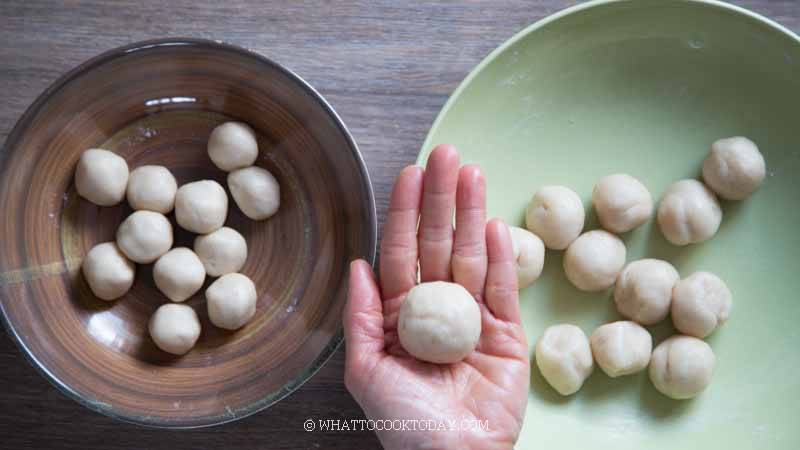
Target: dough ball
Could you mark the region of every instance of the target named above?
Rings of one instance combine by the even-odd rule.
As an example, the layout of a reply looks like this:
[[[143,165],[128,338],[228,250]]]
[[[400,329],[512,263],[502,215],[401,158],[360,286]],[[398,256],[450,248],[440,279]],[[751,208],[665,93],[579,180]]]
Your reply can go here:
[[[686,245],[705,241],[714,236],[718,229],[722,219],[722,211],[714,193],[699,181],[689,179],[676,182],[669,186],[663,195],[657,211],[657,220],[664,237],[670,242],[676,245]]]
[[[742,200],[749,196],[759,188],[765,177],[766,173],[765,161],[756,144],[744,137],[732,137],[715,141],[711,146],[711,150],[702,167],[703,179],[713,191],[721,197],[728,200]]]
[[[592,334],[590,338],[591,347],[594,358],[598,365],[611,378],[632,374],[640,371],[647,367],[651,357],[652,345],[652,339],[648,331],[636,323],[629,321],[619,321],[599,326]]]
[[[578,237],[584,227],[585,213],[581,198],[572,190],[563,186],[544,186],[536,192],[526,210],[526,228],[541,238],[547,248],[558,250],[563,250]]]
[[[625,264],[626,250],[624,243],[616,236],[604,230],[593,230],[580,235],[567,249],[564,255],[563,264],[566,275],[570,282],[579,289],[585,291],[599,291],[611,287]]]
[[[653,352],[650,364],[649,375],[656,389],[665,395],[674,399],[686,399],[694,397],[701,392],[710,384],[715,364],[715,356],[710,346],[705,342],[694,337],[677,335],[667,339],[657,346]]]
[[[670,263],[656,259],[642,259],[628,264],[620,274],[614,290],[614,299],[617,309],[622,316],[644,325],[652,325],[666,318],[670,309],[673,288],[680,279],[678,272]]]
[[[101,206],[110,206],[118,204],[125,196],[129,175],[128,165],[124,159],[112,152],[101,149],[89,149],[82,153],[78,163],[75,176],[75,183],[78,194],[91,202]]]
[[[593,370],[593,361],[589,341],[584,332],[576,326],[568,324],[561,324],[548,327],[536,343],[535,350],[536,363],[545,380],[557,391],[562,395],[570,395],[578,391]]]
[[[398,334],[401,345],[406,351],[417,359],[433,363],[446,364],[459,362],[472,352],[477,345],[481,332],[481,317],[480,310],[473,296],[461,285],[447,282],[430,282],[417,285],[408,292],[401,308],[398,320]]]
[[[243,267],[247,257],[247,245],[244,237],[234,229],[227,227],[223,227],[209,234],[198,236],[194,242],[194,249],[209,276],[215,277],[230,273],[238,272]]]
[[[615,233],[622,233],[627,232],[647,222],[652,214],[653,210],[653,201],[650,192],[638,179],[626,174],[614,174],[602,178],[593,189],[592,198],[596,213],[603,228]]]
[[[258,148],[256,136],[251,127],[241,122],[227,122],[218,126],[212,131],[208,143],[208,154],[215,165],[220,169],[228,172],[253,165],[258,156]]]
[[[155,283],[159,290],[171,300],[175,302],[182,302],[194,295],[202,286],[205,280],[206,272],[202,263],[195,253],[188,248],[180,247],[171,250],[159,258],[154,265],[153,274]]]
[[[195,311],[188,305],[172,303],[167,303],[158,308],[151,318],[149,324],[149,332],[156,345],[162,350],[173,354],[180,355],[187,353],[195,344],[200,334],[201,326]]]
[[[709,272],[697,272],[678,282],[673,291],[673,297],[671,309],[671,316],[676,329],[682,333],[704,339],[729,318],[732,306],[732,293],[722,279]]]
[[[177,183],[174,177],[168,169],[162,166],[149,165],[136,168],[131,173],[128,181],[127,194],[128,203],[135,210],[148,210],[166,214],[173,209],[177,187]]]
[[[183,185],[178,189],[175,200],[175,212],[177,223],[183,228],[194,233],[206,234],[214,231],[222,227],[227,217],[228,197],[223,187],[217,182],[210,180],[202,180]]]
[[[239,273],[229,273],[221,277],[209,286],[205,293],[209,318],[215,326],[230,330],[235,330],[243,326],[254,316],[257,298],[256,288],[253,282],[246,276]]]
[[[153,262],[170,249],[173,243],[173,234],[171,224],[163,214],[150,211],[136,211],[125,219],[118,229],[116,235],[117,245],[128,258],[135,262],[145,264]]]
[[[511,237],[518,281],[518,288],[521,289],[526,287],[538,279],[543,269],[545,254],[545,248],[541,239],[534,234],[524,229],[511,226],[509,229]]]
[[[129,291],[133,284],[135,276],[135,265],[122,253],[114,242],[106,242],[94,246],[89,252],[83,261],[82,268],[83,273],[92,292],[99,298],[106,300],[113,300],[122,296]]]
[[[228,174],[227,180],[229,188],[236,204],[248,218],[255,220],[262,220],[272,216],[277,212],[280,204],[280,187],[274,176],[268,171],[260,167],[253,166],[237,170]]]

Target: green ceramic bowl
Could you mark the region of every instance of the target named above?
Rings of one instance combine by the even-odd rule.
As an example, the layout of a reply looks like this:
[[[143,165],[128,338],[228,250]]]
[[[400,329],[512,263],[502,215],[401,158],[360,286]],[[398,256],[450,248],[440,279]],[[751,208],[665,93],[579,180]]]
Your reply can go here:
[[[480,164],[487,173],[489,214],[522,226],[525,206],[535,190],[545,184],[564,184],[576,190],[587,204],[587,230],[598,226],[589,202],[593,184],[603,175],[627,171],[644,182],[656,198],[676,179],[696,177],[712,140],[733,135],[747,135],[759,145],[767,161],[768,176],[761,190],[744,202],[723,202],[724,220],[716,238],[704,244],[678,248],[666,242],[653,221],[623,237],[628,246],[628,261],[653,256],[671,261],[684,277],[697,270],[711,270],[726,280],[735,296],[732,319],[708,339],[718,358],[712,385],[693,401],[674,401],[660,395],[645,374],[612,379],[597,369],[578,394],[564,399],[549,387],[534,364],[527,412],[519,448],[566,449],[800,449],[797,406],[800,401],[800,278],[797,274],[800,238],[800,39],[780,25],[740,8],[713,1],[634,0],[589,2],[569,9],[528,27],[488,56],[463,82],[443,109],[426,140],[418,162],[423,163],[436,143],[451,142],[461,149],[463,162]],[[609,292],[587,294],[574,289],[563,276],[561,252],[547,251],[545,271],[540,281],[521,292],[523,318],[531,349],[546,326],[562,322],[578,323],[588,335],[599,325],[619,318]],[[656,343],[675,332],[668,321],[651,329]]]

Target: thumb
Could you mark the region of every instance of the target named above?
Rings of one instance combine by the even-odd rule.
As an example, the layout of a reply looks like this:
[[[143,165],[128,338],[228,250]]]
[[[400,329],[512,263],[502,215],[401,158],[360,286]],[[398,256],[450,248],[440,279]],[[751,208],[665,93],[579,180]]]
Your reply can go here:
[[[356,260],[351,263],[349,279],[348,300],[345,307],[343,320],[346,345],[346,371],[355,374],[363,371],[369,365],[369,358],[377,356],[384,350],[384,336],[382,303],[378,287],[375,280],[371,266],[365,260]]]

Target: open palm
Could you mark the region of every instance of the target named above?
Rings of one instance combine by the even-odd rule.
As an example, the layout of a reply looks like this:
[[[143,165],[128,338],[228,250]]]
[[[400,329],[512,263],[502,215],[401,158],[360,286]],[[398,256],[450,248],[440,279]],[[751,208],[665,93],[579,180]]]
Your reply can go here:
[[[430,155],[427,169],[413,166],[404,169],[398,177],[392,193],[381,248],[380,287],[366,261],[356,261],[351,265],[349,297],[344,319],[347,350],[345,377],[347,387],[370,419],[380,420],[378,436],[386,449],[511,449],[521,429],[528,393],[530,368],[525,337],[520,321],[516,275],[510,238],[506,225],[497,219],[486,223],[485,179],[477,166],[459,167],[459,155],[453,146],[439,146]],[[451,281],[461,284],[472,293],[481,310],[482,332],[477,348],[462,362],[443,366],[416,360],[401,347],[397,333],[397,318],[406,294],[417,282],[418,267],[420,281]],[[454,211],[456,219],[455,231],[452,225]],[[402,422],[407,429],[396,429]],[[430,430],[432,424],[442,428]]]

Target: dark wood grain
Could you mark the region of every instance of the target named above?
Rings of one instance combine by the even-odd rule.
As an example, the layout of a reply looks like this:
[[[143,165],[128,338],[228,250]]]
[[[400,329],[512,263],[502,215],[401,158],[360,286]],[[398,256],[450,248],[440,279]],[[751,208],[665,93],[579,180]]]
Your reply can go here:
[[[103,51],[138,40],[168,36],[189,36],[223,40],[257,50],[288,66],[316,87],[334,106],[355,137],[366,160],[375,189],[379,219],[383,217],[394,176],[403,166],[412,163],[431,122],[456,85],[487,53],[524,26],[578,1],[572,0],[429,2],[408,3],[389,0],[348,2],[238,1],[181,0],[168,2],[118,1],[63,1],[4,0],[0,5],[0,82],[3,94],[0,104],[0,140],[4,141],[19,116],[38,94],[66,70]],[[61,394],[34,371],[5,333],[1,333],[0,352],[0,449],[130,449],[263,448],[286,449],[379,449],[377,439],[369,432],[304,432],[302,422],[307,418],[359,418],[363,415],[344,387],[342,349],[315,377],[292,396],[264,412],[231,425],[193,431],[160,431],[123,424],[87,410]],[[800,31],[800,3],[796,0],[741,0],[733,2],[765,15],[796,31]]]

